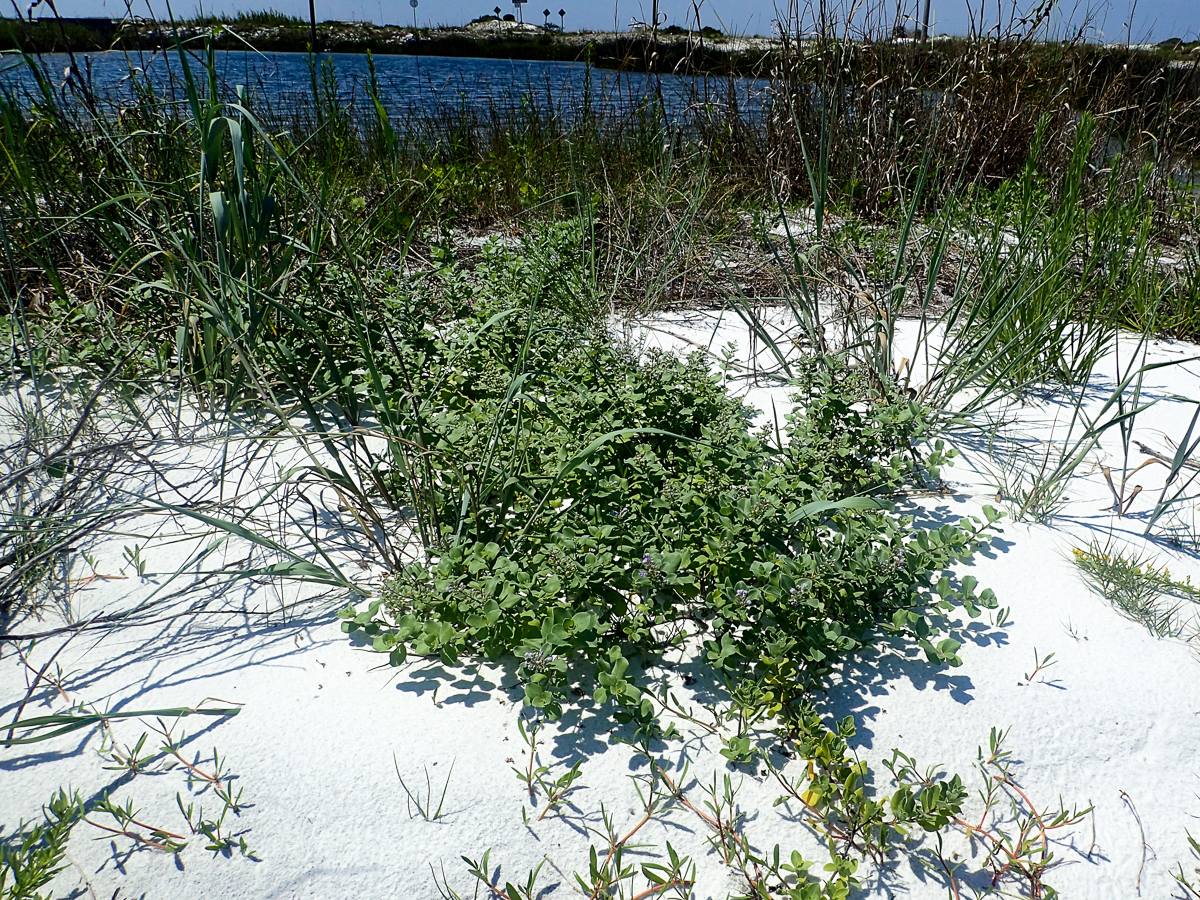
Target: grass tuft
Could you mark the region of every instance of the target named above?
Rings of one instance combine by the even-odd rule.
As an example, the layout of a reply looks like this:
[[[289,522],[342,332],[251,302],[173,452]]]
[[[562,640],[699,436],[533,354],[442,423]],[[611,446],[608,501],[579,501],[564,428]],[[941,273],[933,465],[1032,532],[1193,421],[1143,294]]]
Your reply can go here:
[[[1192,639],[1197,633],[1200,589],[1192,584],[1190,575],[1181,580],[1171,576],[1168,567],[1159,568],[1155,561],[1136,552],[1094,540],[1084,548],[1072,548],[1072,559],[1089,586],[1130,619],[1144,625],[1154,636]]]

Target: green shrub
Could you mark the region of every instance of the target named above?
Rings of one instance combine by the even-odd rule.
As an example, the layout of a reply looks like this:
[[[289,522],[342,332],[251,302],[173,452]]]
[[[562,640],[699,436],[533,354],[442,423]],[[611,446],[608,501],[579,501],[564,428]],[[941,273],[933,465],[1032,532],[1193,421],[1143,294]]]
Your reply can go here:
[[[921,472],[914,445],[928,430],[923,410],[892,385],[881,385],[836,359],[809,359],[797,384],[797,410],[780,434],[753,430],[751,408],[728,393],[698,354],[684,361],[656,351],[643,357],[537,303],[495,314],[484,300],[482,314],[435,338],[428,331],[409,362],[424,366],[415,395],[422,400],[404,441],[425,447],[434,472],[427,516],[439,540],[423,562],[398,570],[366,611],[344,609],[345,631],[363,628],[397,665],[410,653],[455,663],[464,653],[492,659],[517,656],[527,703],[557,717],[570,694],[617,705],[617,717],[649,725],[656,712],[629,660],[651,666],[667,648],[680,648],[718,670],[749,706],[772,715],[786,711],[826,674],[837,656],[862,646],[881,628],[915,634],[931,662],[957,664],[956,641],[930,642],[935,614],[959,598],[977,615],[973,579],[955,591],[944,576],[931,596],[931,576],[973,550],[984,526],[974,522],[923,532],[875,498]],[[513,296],[534,297],[552,288],[527,281]],[[926,463],[935,468],[945,457],[939,445]]]

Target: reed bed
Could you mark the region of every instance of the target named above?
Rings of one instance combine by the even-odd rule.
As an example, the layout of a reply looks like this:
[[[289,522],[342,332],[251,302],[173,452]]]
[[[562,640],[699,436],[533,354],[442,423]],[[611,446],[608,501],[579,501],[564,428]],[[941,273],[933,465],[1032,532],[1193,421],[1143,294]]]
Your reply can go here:
[[[1120,208],[1150,229],[1135,241],[1177,261],[1161,305],[1133,295],[1110,306],[1123,321],[1194,334],[1188,311],[1195,288],[1193,167],[1200,151],[1200,73],[1165,56],[1050,40],[1036,27],[932,45],[884,34],[870,13],[818,25],[795,9],[763,103],[747,104],[744,84],[702,82],[689,101],[666,109],[660,95],[589,92],[552,100],[539,85],[484,106],[448,105],[413,113],[382,94],[374,77],[348,88],[328,59],[311,61],[311,90],[281,103],[221,82],[204,46],[177,46],[167,89],[139,77],[132,56],[128,94],[118,100],[99,96],[81,69],[65,83],[32,56],[24,61],[36,87],[5,89],[0,119],[8,162],[0,175],[8,249],[3,301],[11,311],[22,294],[27,310],[52,297],[73,317],[90,304],[150,323],[179,319],[178,307],[164,319],[153,303],[129,302],[130,284],[159,282],[165,263],[148,234],[126,216],[126,204],[161,207],[143,224],[151,231],[187,206],[196,253],[212,252],[200,226],[207,212],[194,181],[202,155],[215,177],[225,163],[205,151],[215,121],[249,117],[243,133],[277,161],[264,190],[272,197],[269,230],[293,240],[312,273],[335,257],[384,258],[411,237],[426,244],[449,228],[585,216],[600,270],[610,281],[634,273],[612,296],[641,309],[659,302],[636,295],[662,283],[618,256],[683,265],[740,225],[739,212],[797,204],[838,210],[869,223],[900,222],[920,178],[923,218],[962,202],[977,220],[1004,218],[996,197],[1036,159],[1034,179],[1048,210],[1072,203],[1083,208],[1069,240],[1078,255],[1094,254],[1091,210]],[[1082,126],[1088,128],[1081,178],[1065,183]],[[686,222],[695,244],[681,253],[661,238]]]

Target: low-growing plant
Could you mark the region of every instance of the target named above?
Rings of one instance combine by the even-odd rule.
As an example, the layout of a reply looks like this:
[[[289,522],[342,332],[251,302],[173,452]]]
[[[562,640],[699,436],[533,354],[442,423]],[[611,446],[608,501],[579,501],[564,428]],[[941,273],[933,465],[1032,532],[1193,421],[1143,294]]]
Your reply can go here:
[[[771,765],[771,773],[786,792],[776,800],[776,806],[795,807],[795,814],[845,856],[852,852],[881,864],[894,838],[906,838],[914,831],[938,832],[960,812],[967,793],[960,778],[936,779],[931,771],[922,779],[914,779],[915,762],[897,750],[886,764],[900,785],[890,799],[884,800],[870,796],[867,763],[857,758],[847,742],[857,733],[853,717],[844,717],[833,729],[825,727],[818,713],[810,706],[803,709],[789,723],[796,735],[795,750],[807,766],[804,775],[797,779],[787,777],[784,772]]]
[[[1092,808],[1066,807],[1060,797],[1057,807],[1038,808],[1017,781],[1012,752],[1003,748],[1008,731],[992,728],[986,752],[981,745],[977,751],[976,767],[983,785],[978,793],[984,809],[976,822],[957,817],[952,820],[973,842],[978,841],[987,852],[983,867],[991,871],[993,889],[1007,879],[1024,883],[1031,897],[1055,898],[1059,895],[1044,881],[1046,873],[1058,862],[1050,843],[1053,834],[1078,824],[1091,812]],[[906,771],[910,777],[915,775],[915,767]],[[944,869],[950,871],[944,859],[940,859]]]
[[[725,771],[704,782],[692,774],[687,763],[668,763],[644,737],[633,743],[635,774],[630,776],[637,796],[629,824],[618,829],[608,808],[601,804],[598,826],[579,820],[599,841],[591,847],[586,870],[567,875],[548,856],[519,883],[507,879],[488,849],[480,858],[462,857],[475,883],[495,897],[522,900],[539,895],[538,880],[547,864],[587,897],[631,900],[660,896],[690,897],[695,883],[696,861],[670,843],[647,836],[652,823],[686,832],[688,820],[701,824],[713,854],[739,883],[726,900],[845,900],[861,888],[860,865],[885,866],[899,852],[909,853],[914,864],[927,865],[951,897],[959,897],[967,867],[992,881],[982,895],[1009,895],[1012,881],[1025,888],[1028,897],[1057,897],[1044,878],[1056,862],[1049,836],[1078,824],[1091,810],[1060,806],[1049,811],[1037,807],[1017,781],[1010,752],[1003,747],[1007,732],[992,729],[986,751],[980,746],[977,765],[981,779],[978,817],[965,811],[970,796],[961,776],[944,774],[938,766],[921,769],[915,759],[896,748],[884,763],[893,785],[881,796],[875,775],[848,745],[857,730],[852,716],[827,726],[815,709],[806,705],[793,719],[784,752],[795,761],[783,768],[768,762],[770,773],[785,791],[773,805],[786,819],[805,828],[825,845],[829,861],[823,864],[795,850],[757,846],[750,831],[763,823],[763,811],[751,816],[739,803],[740,777]],[[942,840],[950,831],[961,831],[979,852],[969,860],[945,857]],[[434,882],[445,900],[461,900],[443,870]]]
[[[530,721],[527,726],[523,719],[518,719],[518,731],[527,748],[528,762],[523,768],[513,767],[512,771],[525,786],[532,804],[536,804],[540,793],[543,803],[542,812],[536,817],[539,822],[563,803],[571,792],[577,789],[576,782],[580,779],[583,759],[579,759],[558,777],[550,777],[550,767],[541,763],[538,753],[539,742],[538,738],[542,723],[536,719]],[[529,825],[529,817],[526,807],[522,804],[522,817],[525,824]]]
[[[1034,667],[1031,671],[1024,674],[1024,682],[1019,684],[1027,685],[1032,684],[1036,681],[1044,681],[1044,677],[1039,677],[1049,668],[1057,664],[1054,652],[1050,652],[1044,655],[1040,654],[1036,647],[1034,649]]]
[[[8,835],[0,834],[0,896],[6,900],[43,900],[44,895],[37,890],[48,884],[61,869],[69,836],[80,820],[80,798],[77,794],[70,798],[61,788],[44,808],[44,822],[27,827],[23,823]]]
[[[226,718],[240,712],[238,707],[213,708],[207,700],[195,707],[112,713],[99,712],[89,704],[77,703],[65,712],[13,721],[2,746],[39,743],[82,730],[100,729],[99,756],[109,764],[103,767],[121,772],[124,780],[142,774],[161,774],[175,770],[183,772],[189,793],[211,791],[221,805],[216,818],[205,817],[203,808],[177,791],[175,800],[190,835],[205,838],[208,852],[228,857],[236,850],[244,858],[258,861],[245,838],[246,830],[231,832],[228,816],[238,817],[248,806],[218,750],[214,748],[211,759],[189,758],[181,752],[187,735],[174,733],[180,719],[190,714]],[[69,838],[76,825],[83,824],[113,838],[119,838],[139,848],[175,855],[185,851],[192,837],[143,820],[130,797],[118,802],[106,788],[90,799],[60,789],[43,808],[43,822],[27,826],[24,822],[7,835],[0,829],[0,900],[42,900],[38,890],[48,884],[61,869]],[[112,724],[118,720],[154,720],[131,746],[123,743],[114,736]],[[163,739],[157,750],[144,750],[151,731]]]
[[[800,759],[807,764],[806,777],[792,781],[773,768],[773,773],[786,792],[776,804],[796,804],[803,820],[828,840],[835,863],[839,846],[844,860],[852,852],[881,864],[888,849],[897,842],[917,844],[923,833],[935,836],[937,864],[950,896],[959,897],[955,869],[941,853],[942,833],[948,829],[962,830],[971,842],[981,844],[985,853],[981,868],[990,871],[994,890],[1006,879],[1024,881],[1031,898],[1058,896],[1043,878],[1056,861],[1048,839],[1051,834],[1079,823],[1091,810],[1059,806],[1051,812],[1039,809],[1017,782],[1011,752],[1003,748],[1007,732],[992,728],[986,753],[980,746],[976,765],[982,784],[978,795],[983,807],[977,821],[963,812],[968,796],[962,777],[941,775],[937,766],[922,770],[914,759],[896,748],[884,763],[897,787],[889,799],[876,798],[867,786],[874,781],[867,767],[847,746],[856,729],[851,716],[836,724],[836,730],[826,728],[811,708],[802,715],[797,744]]]
[[[402,438],[420,447],[435,476],[424,481],[429,501],[427,530],[438,533],[425,561],[400,568],[366,609],[343,609],[344,631],[364,631],[398,666],[410,653],[454,663],[464,654],[517,659],[526,704],[556,718],[574,691],[637,727],[650,727],[656,711],[641,672],[668,648],[684,648],[729,681],[731,691],[750,681],[744,707],[776,716],[821,680],[838,654],[860,647],[881,629],[913,635],[932,664],[958,664],[956,640],[932,641],[939,617],[958,601],[973,615],[995,602],[989,590],[976,596],[974,578],[955,585],[942,571],[971,553],[999,515],[925,532],[887,508],[884,495],[946,461],[940,444],[921,460],[915,445],[928,431],[924,410],[894,386],[828,357],[798,369],[796,404],[782,441],[750,427],[752,411],[730,395],[697,355],[684,361],[656,352],[641,358],[541,307],[534,296],[523,310],[488,308],[440,337],[422,337],[419,376],[409,375],[420,412]]]
[[[177,854],[186,848],[186,840],[184,836],[141,821],[137,817],[142,814],[134,808],[132,800],[127,800],[124,805],[114,802],[106,793],[86,806],[80,805],[83,821],[102,832],[129,840],[138,845],[151,849],[173,854]],[[90,817],[99,813],[109,818],[113,824],[109,825]]]
[[[1156,637],[1180,637],[1186,634],[1189,627],[1195,632],[1199,623],[1197,615],[1200,610],[1200,589],[1192,584],[1190,575],[1181,580],[1172,576],[1168,568],[1158,566],[1155,560],[1135,551],[1094,539],[1084,548],[1072,548],[1072,559],[1088,586],[1111,603],[1126,616],[1143,625]],[[1191,617],[1184,613],[1191,609]]]

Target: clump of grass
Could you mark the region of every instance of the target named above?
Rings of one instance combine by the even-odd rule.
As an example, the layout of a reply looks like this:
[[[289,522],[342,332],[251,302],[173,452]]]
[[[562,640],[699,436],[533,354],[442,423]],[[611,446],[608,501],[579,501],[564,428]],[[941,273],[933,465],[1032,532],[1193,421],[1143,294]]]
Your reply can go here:
[[[248,26],[267,26],[303,28],[308,26],[309,20],[282,12],[273,8],[259,10],[240,11],[234,15],[224,14],[199,15],[189,20],[180,21],[180,25],[214,25],[218,24]]]
[[[1171,154],[1195,152],[1194,101],[1170,93],[1168,107],[1137,103],[1142,90],[1163,101],[1170,71],[1096,63],[1103,74],[1093,95],[1083,62],[1057,87],[1041,87],[1059,52],[1088,59],[1090,51],[1044,46],[1025,35],[928,49],[870,32],[850,42],[835,30],[789,48],[766,115],[744,107],[744,87],[705,91],[669,114],[653,97],[622,97],[614,82],[590,81],[580,95],[541,99],[537,87],[480,107],[460,105],[398,115],[372,76],[366,91],[349,98],[331,61],[312,62],[311,94],[274,102],[222,82],[212,61],[180,46],[168,86],[153,85],[131,70],[128,98],[102,98],[75,80],[59,89],[53,72],[30,58],[29,85],[0,91],[0,138],[8,161],[0,169],[0,192],[12,200],[4,225],[11,256],[0,272],[4,306],[25,311],[46,334],[38,349],[58,363],[101,365],[141,337],[158,352],[140,354],[137,364],[211,382],[210,369],[228,381],[230,362],[221,355],[233,337],[252,343],[295,324],[269,305],[279,299],[304,317],[321,315],[319,283],[327,265],[359,259],[367,270],[398,265],[415,222],[424,216],[434,231],[584,214],[591,221],[596,274],[617,305],[639,311],[700,293],[706,278],[697,256],[707,239],[723,236],[741,208],[769,205],[775,199],[885,218],[925,179],[920,211],[928,215],[968,189],[998,207],[1013,201],[1004,184],[1022,179],[1031,159],[1052,229],[1031,221],[1028,234],[1053,233],[1051,277],[1038,282],[1026,268],[1011,294],[1054,295],[1077,256],[1091,285],[1084,300],[1107,294],[1094,271],[1101,265],[1117,284],[1120,314],[1185,334],[1197,324],[1182,316],[1196,287],[1194,254],[1169,277],[1146,278],[1112,262],[1140,240],[1108,241],[1136,214],[1164,241],[1176,241],[1194,217],[1194,200],[1170,189]],[[1025,324],[1019,315],[1091,310],[1077,295],[1058,305],[1004,304],[1012,328]],[[1074,174],[1072,159],[1093,160],[1098,148],[1125,137],[1121,164]],[[1112,223],[1104,204],[1122,207],[1125,223]],[[1169,308],[1156,317],[1161,282]],[[203,158],[203,190],[192,190]],[[1152,154],[1142,135],[1157,135]]]
[[[1157,637],[1191,637],[1196,627],[1195,611],[1200,608],[1200,588],[1193,585],[1190,576],[1180,580],[1172,576],[1166,567],[1159,568],[1155,561],[1131,550],[1119,548],[1093,540],[1084,548],[1072,548],[1072,559],[1090,587],[1132,620],[1142,624]]]
[[[426,788],[423,796],[418,787],[414,789],[409,787],[400,774],[398,761],[393,753],[393,759],[398,779],[407,798],[407,807],[410,819],[419,814],[426,822],[436,822],[443,818],[444,805],[454,767],[454,761],[450,766],[435,806],[434,802],[436,794],[427,765],[424,769]],[[413,812],[414,805],[417,810]]]

